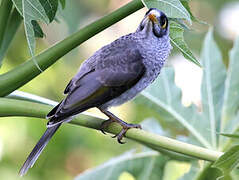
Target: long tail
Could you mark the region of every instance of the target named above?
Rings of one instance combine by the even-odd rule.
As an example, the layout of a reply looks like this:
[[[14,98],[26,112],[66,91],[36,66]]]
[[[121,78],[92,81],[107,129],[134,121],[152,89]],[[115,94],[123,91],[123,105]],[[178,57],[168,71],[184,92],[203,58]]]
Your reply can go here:
[[[49,141],[55,133],[60,126],[62,124],[57,124],[57,125],[49,127],[47,129],[34,148],[24,163],[19,172],[19,175],[22,176],[26,174],[29,168],[31,168],[34,164],[45,147],[48,143]]]

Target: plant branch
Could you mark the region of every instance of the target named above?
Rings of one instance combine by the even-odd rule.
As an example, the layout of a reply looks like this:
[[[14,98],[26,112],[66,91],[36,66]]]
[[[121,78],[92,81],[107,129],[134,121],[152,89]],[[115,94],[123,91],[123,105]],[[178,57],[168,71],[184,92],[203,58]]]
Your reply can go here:
[[[10,0],[2,0],[0,7],[0,47],[1,49],[3,38],[5,33],[6,27],[7,21],[8,23],[9,16],[11,12],[12,6],[12,1]]]
[[[131,2],[111,13],[107,15],[87,26],[70,36],[51,47],[46,50],[35,57],[36,61],[42,70],[46,69],[53,64],[60,58],[79,45],[88,39],[100,32],[129,15],[133,13],[143,7],[141,0],[132,0]],[[12,70],[0,76],[0,96],[5,96],[22,86],[28,82],[41,73],[34,63],[32,59],[31,59]]]
[[[181,142],[180,141],[165,137],[155,134],[142,130],[135,129],[131,129],[126,133],[126,137],[133,140],[150,147],[153,149],[158,150],[160,148],[193,157],[209,161],[215,161],[224,153],[220,152],[211,150],[197,146]],[[5,98],[0,98],[0,117],[11,116],[25,116],[30,117],[45,118],[46,114],[52,109],[52,106],[36,103],[21,100],[17,100]],[[95,117],[84,114],[80,114],[69,123],[99,130],[101,123],[105,120]],[[120,126],[113,122],[106,130],[108,132],[113,134],[117,134],[120,130]]]
[[[6,97],[12,99],[28,101],[36,103],[44,104],[52,106],[56,106],[58,103],[54,101],[38,96],[33,94],[20,91],[15,91],[13,92]],[[164,149],[159,147],[153,147],[152,145],[148,145],[148,147],[154,148],[154,149],[167,156],[174,160],[183,161],[191,161],[192,159],[192,157],[191,157],[177,153],[170,151]]]

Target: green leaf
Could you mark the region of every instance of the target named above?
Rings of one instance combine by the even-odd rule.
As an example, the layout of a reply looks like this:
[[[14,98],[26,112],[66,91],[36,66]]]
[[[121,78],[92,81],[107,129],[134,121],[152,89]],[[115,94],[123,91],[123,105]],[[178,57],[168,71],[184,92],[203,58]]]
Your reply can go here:
[[[48,23],[53,21],[55,17],[58,7],[58,0],[39,0],[40,3],[44,10],[45,11],[40,13],[42,13],[44,14],[44,18],[42,19],[40,18],[39,20],[43,20],[43,22]],[[35,18],[36,20],[32,20],[31,23],[33,27],[34,31],[34,32],[35,37],[40,37],[40,38],[44,37],[44,34],[42,30],[37,21],[35,21],[39,18]],[[22,3],[23,1],[21,0],[12,0],[15,6],[18,10],[21,15],[22,17],[23,15]],[[62,6],[65,5],[65,1],[63,0],[61,0]],[[36,7],[36,5],[35,3],[31,4]],[[47,15],[48,19],[49,20],[45,19]],[[27,1],[31,2],[30,0]],[[40,8],[41,10],[42,11],[42,8]],[[43,13],[45,12],[45,14]],[[40,17],[39,15],[38,17]],[[38,4],[39,6],[39,3]]]
[[[25,32],[28,45],[31,56],[34,57],[35,55],[35,43],[36,45],[35,38],[35,32],[33,28],[32,21],[37,20],[41,20],[47,23],[49,22],[44,10],[40,3],[38,1],[34,1],[34,3],[32,3],[28,0],[22,0],[22,3],[24,23]],[[41,72],[41,69],[37,63],[33,57],[33,59],[35,64]]]
[[[239,138],[239,134],[233,134],[223,133],[219,133],[220,135],[231,138]]]
[[[180,1],[187,11],[189,12],[191,20],[198,23],[205,25],[210,25],[208,23],[197,18],[193,15],[190,8],[189,3],[190,0],[180,0]]]
[[[182,26],[183,29],[187,31],[188,31],[192,29],[186,24],[184,20],[180,19],[173,18],[169,18],[169,22],[171,23],[171,21],[175,22],[181,26]]]
[[[180,0],[180,1],[187,11],[189,12],[191,20],[194,21],[198,21],[196,17],[193,15],[189,6],[189,0]]]
[[[162,156],[158,155],[158,153],[153,151],[149,151],[141,153],[134,153],[131,151],[120,156],[112,159],[109,161],[95,168],[82,173],[75,178],[75,180],[88,180],[95,179],[96,176],[98,180],[99,179],[106,180],[106,179],[113,180],[118,180],[121,175],[126,172],[128,173],[136,179],[139,180],[155,180],[162,179],[164,167],[168,159]]]
[[[5,33],[2,44],[0,48],[0,66],[1,68],[2,61],[7,51],[9,46],[17,31],[22,21],[22,17],[19,14],[15,8],[12,12],[6,28],[6,32],[8,33]]]
[[[177,18],[186,19],[191,25],[191,20],[189,12],[187,11],[179,0],[142,0],[143,4],[148,8],[157,8],[165,13],[168,17],[173,18]]]
[[[47,23],[49,23],[49,20],[44,8],[43,7],[39,1],[23,0],[12,0],[15,6],[23,17],[24,21],[24,25],[26,37],[30,53],[31,56],[34,57],[35,55],[35,43],[36,45],[35,38],[35,34],[38,35],[40,34],[36,33],[34,32],[39,32],[39,26],[36,26],[36,22],[35,24],[34,21],[41,21]],[[38,68],[41,72],[41,69],[37,63],[33,57],[33,61]],[[34,31],[34,27],[38,29],[36,29]]]
[[[180,25],[176,23],[171,21],[170,26],[170,39],[173,45],[175,45],[182,53],[185,58],[191,61],[196,64],[196,65],[201,66],[200,64],[190,50],[184,40],[183,34],[184,32],[184,28]]]
[[[58,0],[39,0],[39,1],[44,9],[46,14],[47,14],[48,18],[49,18],[49,22],[52,22],[54,19],[57,11],[58,5]]]
[[[238,72],[239,67],[239,63],[238,59],[239,55],[239,39],[238,37],[234,44],[234,46],[230,53],[230,60],[228,69],[227,76],[225,83],[225,89],[223,105],[222,109],[221,126],[221,132],[226,132],[224,131],[230,132],[234,131],[238,126],[235,126],[235,121],[232,125],[231,121],[236,118],[239,119],[237,116],[238,116],[239,102],[239,90],[238,92],[239,86],[239,70]]]
[[[43,38],[44,36],[44,34],[40,26],[37,21],[33,20],[34,21],[31,21],[33,28],[34,32],[34,36],[39,38]]]
[[[206,121],[210,122],[208,127],[209,131],[210,129],[212,144],[215,149],[217,146],[217,136],[216,132],[219,132],[220,119],[224,89],[224,84],[226,76],[226,69],[223,63],[221,54],[213,38],[212,28],[210,29],[205,38],[201,55],[201,58],[203,66],[203,77],[201,89],[202,105],[203,113],[203,117],[202,121]]]
[[[196,139],[199,143],[208,148],[211,148],[210,139],[210,135],[209,131],[205,131],[205,127],[208,127],[208,122],[206,121],[202,122],[199,114],[195,105],[193,105],[186,107],[181,104],[181,100],[182,96],[181,91],[174,83],[174,70],[171,68],[165,68],[161,70],[161,73],[158,79],[144,91],[141,93],[144,97],[148,99],[147,101],[152,103],[152,106],[160,111],[160,115],[165,117],[163,119],[173,119],[177,121],[182,125],[189,130],[189,131]]]
[[[33,58],[35,55],[35,43],[36,45],[35,37],[43,37],[44,35],[43,31],[42,30],[37,21],[41,21],[47,24],[53,20],[55,16],[58,6],[58,0],[50,0],[52,1],[46,0],[35,1],[29,0],[12,0],[15,6],[23,17],[24,21],[24,25],[26,37],[30,53],[30,54]],[[34,58],[33,59],[34,63],[35,63],[39,70],[42,70],[36,62]]]
[[[226,176],[238,165],[239,161],[239,145],[231,147],[227,152],[226,152],[214,163],[212,167],[220,169],[224,174]]]
[[[15,7],[21,15],[23,18],[22,7],[22,0],[12,0],[13,3]]]
[[[61,4],[63,10],[65,7],[65,0],[59,0]]]
[[[12,2],[10,1],[2,1],[0,4],[0,46],[1,48],[2,44],[6,30],[6,26],[8,22],[11,12],[12,8]]]

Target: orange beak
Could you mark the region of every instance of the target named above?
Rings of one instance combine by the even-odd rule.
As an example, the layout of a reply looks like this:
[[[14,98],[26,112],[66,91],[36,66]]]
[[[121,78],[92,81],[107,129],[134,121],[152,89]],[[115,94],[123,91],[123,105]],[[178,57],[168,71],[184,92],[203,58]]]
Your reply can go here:
[[[153,14],[149,14],[148,17],[152,22],[157,23],[158,21],[155,15]]]

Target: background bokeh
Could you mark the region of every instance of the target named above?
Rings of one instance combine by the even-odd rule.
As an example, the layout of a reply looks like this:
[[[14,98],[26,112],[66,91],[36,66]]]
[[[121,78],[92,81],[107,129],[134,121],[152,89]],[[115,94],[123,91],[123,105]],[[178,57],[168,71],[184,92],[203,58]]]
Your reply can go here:
[[[59,179],[66,180],[71,179],[83,171],[96,166],[108,160],[113,157],[133,148],[143,148],[135,142],[128,141],[126,145],[120,145],[108,135],[108,137],[94,130],[68,124],[61,127],[40,157],[35,165],[23,179],[35,179]],[[81,63],[96,51],[96,50],[121,36],[133,31],[135,31],[147,8],[144,8],[122,20],[114,25],[93,37],[65,56],[39,76],[21,88],[20,90],[31,93],[57,101],[60,101],[63,97],[63,91],[69,80],[73,77]],[[42,119],[17,117],[12,118],[0,118],[0,179],[14,180],[19,178],[17,175],[18,171],[28,154],[45,130],[46,121]],[[64,10],[58,11],[57,18],[58,22],[54,22],[48,26],[42,25],[45,34],[45,38],[37,40],[37,51],[38,53],[47,48],[88,24],[127,3],[130,0],[103,0],[99,1],[93,0],[74,0],[70,1],[66,1],[66,6]],[[193,0],[190,2],[191,10],[195,16],[213,26],[215,30],[215,38],[222,52],[225,64],[228,64],[228,51],[232,46],[232,42],[239,33],[239,2],[227,0]],[[167,66],[174,66],[176,73],[175,82],[183,91],[183,101],[184,105],[188,105],[193,102],[198,105],[200,110],[200,85],[202,73],[200,68],[184,59],[178,51],[174,49],[168,61]],[[149,107],[131,102],[130,102],[116,108],[112,108],[112,112],[128,122],[139,122],[147,118],[154,117],[160,121],[162,127],[168,131],[171,137],[179,135],[187,135],[187,132],[164,119],[161,119],[159,114],[152,113]],[[30,58],[24,32],[23,26],[21,26],[4,60],[0,73],[1,74],[13,68]],[[199,57],[202,43],[205,34],[209,26],[196,23],[194,23],[191,31],[185,32],[185,39],[189,46],[198,58]],[[164,180],[174,180],[189,169],[189,165],[185,163],[179,163],[173,161],[167,164]],[[97,110],[92,109],[91,112],[100,114]],[[173,170],[177,170],[174,174],[170,173]]]

